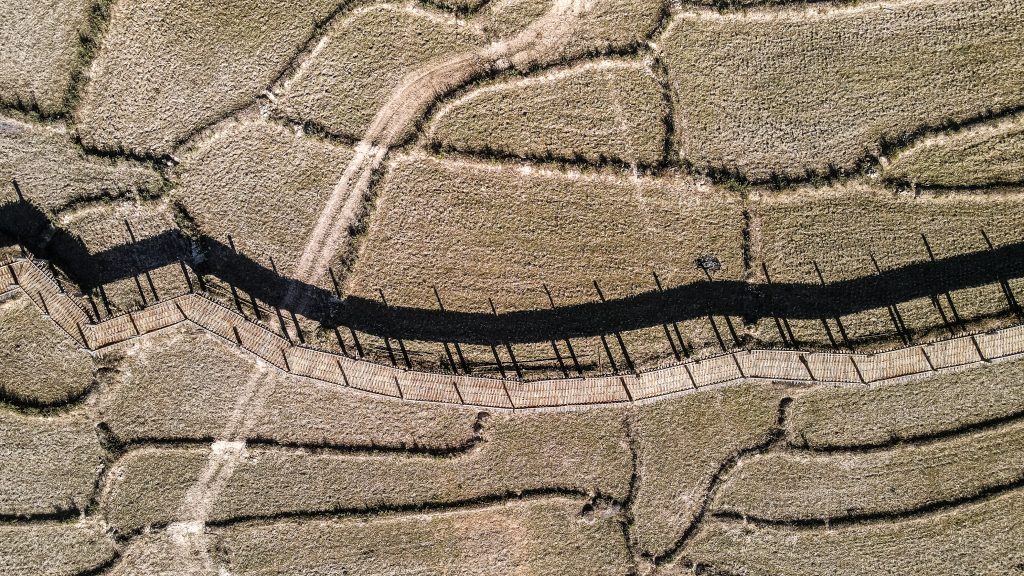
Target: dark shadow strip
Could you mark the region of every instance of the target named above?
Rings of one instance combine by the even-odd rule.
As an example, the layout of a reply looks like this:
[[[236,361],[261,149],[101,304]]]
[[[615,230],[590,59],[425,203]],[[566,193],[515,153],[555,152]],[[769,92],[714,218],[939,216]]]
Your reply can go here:
[[[947,292],[1005,282],[1024,277],[1024,241],[981,251],[913,263],[849,280],[820,283],[752,283],[736,280],[692,283],[617,299],[544,309],[491,313],[404,307],[355,296],[340,299],[329,290],[303,284],[290,311],[317,321],[329,328],[341,326],[384,337],[427,341],[495,345],[603,335],[711,316],[760,318],[811,319],[839,317]],[[92,254],[80,239],[52,225],[44,213],[27,201],[0,205],[0,231],[26,246],[32,252],[54,262],[85,291],[177,262],[186,262],[198,273],[213,276],[272,306],[283,307],[285,294],[294,281],[211,237],[191,239],[177,229]],[[200,263],[192,259],[197,252],[203,255]]]

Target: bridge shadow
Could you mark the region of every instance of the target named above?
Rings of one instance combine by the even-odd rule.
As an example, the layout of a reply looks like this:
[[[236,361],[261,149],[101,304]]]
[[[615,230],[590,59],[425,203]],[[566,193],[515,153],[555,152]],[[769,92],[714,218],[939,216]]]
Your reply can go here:
[[[306,283],[296,286],[299,296],[288,310],[314,320],[329,328],[341,326],[380,336],[425,341],[489,344],[549,341],[555,339],[593,336],[659,326],[671,322],[718,316],[742,317],[751,321],[763,318],[808,319],[839,317],[920,298],[1024,277],[1024,241],[955,256],[913,263],[858,278],[828,283],[751,283],[729,280],[697,282],[617,299],[539,310],[523,310],[495,314],[385,305],[382,301],[352,296],[342,299],[330,291]],[[233,246],[209,237],[190,238],[176,229],[91,254],[81,239],[54,226],[45,213],[27,200],[0,205],[0,232],[58,266],[85,291],[181,261],[198,274],[210,275],[270,305],[285,308],[285,296],[295,281],[235,250]],[[1008,297],[1008,310],[1017,305]]]

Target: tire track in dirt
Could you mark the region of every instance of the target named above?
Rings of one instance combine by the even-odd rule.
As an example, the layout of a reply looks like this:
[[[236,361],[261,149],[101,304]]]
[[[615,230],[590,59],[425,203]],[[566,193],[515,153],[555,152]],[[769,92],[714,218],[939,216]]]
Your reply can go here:
[[[380,109],[358,145],[355,154],[325,205],[291,277],[302,284],[314,284],[326,271],[332,259],[343,247],[349,236],[348,231],[355,225],[374,174],[391,148],[401,143],[410,133],[416,122],[436,99],[485,74],[511,67],[526,68],[565,43],[570,38],[577,20],[592,7],[591,0],[556,0],[548,12],[511,39],[499,41],[430,64],[409,74],[394,91],[388,102]],[[296,283],[283,300],[292,305],[300,293]]]
[[[215,501],[230,480],[237,466],[246,456],[246,438],[262,414],[267,400],[274,387],[270,372],[261,361],[248,376],[233,411],[217,440],[213,442],[206,466],[195,483],[185,493],[176,515],[178,519],[167,527],[167,534],[179,552],[182,564],[195,573],[214,574],[217,569],[209,553],[209,543],[206,533],[206,525]]]

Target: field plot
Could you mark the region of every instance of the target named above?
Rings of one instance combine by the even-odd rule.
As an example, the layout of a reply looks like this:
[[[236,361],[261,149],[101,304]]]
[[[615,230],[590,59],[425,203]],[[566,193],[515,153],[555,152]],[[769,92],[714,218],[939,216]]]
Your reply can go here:
[[[285,113],[291,117],[320,126],[332,133],[359,140],[382,106],[388,102],[396,88],[410,75],[429,64],[468,50],[483,41],[479,31],[451,18],[407,6],[378,5],[355,9],[351,14],[336,20],[305,66],[285,84],[280,104]]]
[[[176,168],[174,177],[178,185],[170,196],[184,207],[201,233],[226,244],[230,235],[235,248],[268,268],[272,257],[282,272],[286,274],[297,258],[324,202],[352,156],[351,149],[297,133],[292,128],[256,119],[220,124],[213,136],[183,153],[182,164]]]
[[[893,155],[885,169],[885,177],[891,180],[904,181],[931,187],[979,187],[1006,184],[1018,184],[1024,181],[1024,115],[1018,115],[999,121],[995,121],[924,139]]]
[[[636,546],[647,554],[658,556],[672,548],[699,518],[706,495],[724,463],[738,454],[769,442],[777,433],[776,427],[783,390],[770,386],[745,385],[739,387],[698,393],[676,400],[669,400],[638,410],[636,426],[638,453],[637,471],[639,482],[632,511],[634,520],[631,530]]]
[[[95,520],[84,520],[75,523],[53,522],[0,526],[0,574],[20,575],[27,574],[46,576],[74,576],[96,570],[116,558],[117,550],[113,541],[105,535],[102,523]]]
[[[656,29],[666,14],[667,6],[662,0],[594,0],[587,2],[576,0],[553,2],[546,0],[505,0],[485,4],[474,21],[483,28],[489,39],[501,40],[515,37],[524,31],[530,34],[523,50],[511,56],[510,63],[520,72],[597,54],[628,51],[642,44]]]
[[[776,452],[761,454],[741,460],[719,489],[714,505],[715,512],[773,521],[832,520],[852,516],[879,516],[908,513],[942,503],[953,502],[1024,482],[1024,466],[1019,459],[1019,451],[1024,445],[1024,422],[1018,421],[1004,426],[973,433],[966,433],[931,443],[898,445],[890,449],[860,453],[812,454],[798,452]]]
[[[77,278],[91,286],[97,286],[94,297],[100,314],[130,310],[189,290],[176,256],[184,252],[181,242],[175,233],[177,228],[171,206],[165,200],[109,202],[90,203],[61,213],[56,224],[67,234],[54,239],[50,247],[58,254],[76,255],[68,260],[67,267],[73,269]],[[145,247],[125,256],[119,247],[141,245]]]
[[[1011,574],[1018,572],[1024,556],[1019,544],[1024,536],[1024,531],[1016,518],[1024,509],[1024,494],[1017,490],[969,506],[902,521],[816,529],[777,527],[759,528],[737,522],[714,521],[698,533],[684,552],[685,559],[710,568],[756,576],[806,576],[842,573],[853,573],[869,576],[892,574]]]
[[[68,130],[59,125],[30,123],[12,118],[0,117],[0,205],[18,202],[22,198],[43,211],[54,212],[72,203],[93,199],[118,197],[133,193],[143,196],[155,194],[163,189],[164,183],[160,175],[144,164],[125,161],[87,157],[73,141]],[[4,226],[18,227],[19,222],[3,222]]]
[[[82,57],[80,36],[87,33],[97,15],[91,14],[92,4],[86,0],[58,0],[51,2],[7,2],[0,10],[0,20],[6,24],[0,28],[0,52],[11,56],[0,61],[0,102],[47,115],[54,115],[65,111],[65,100],[71,87],[74,75]]]
[[[149,0],[135,3],[115,3],[96,59],[91,63],[90,78],[75,117],[85,143],[106,150],[128,150],[141,155],[164,155],[170,153],[174,145],[194,132],[229,113],[247,106],[269,86],[313,34],[316,23],[326,18],[338,3],[333,0],[301,0],[284,5],[233,1],[204,5],[184,0]]]
[[[661,41],[675,96],[675,126],[681,159],[701,169],[733,171],[752,181],[775,177],[802,178],[808,173],[855,170],[862,159],[881,153],[883,142],[896,141],[925,127],[963,120],[1024,104],[1024,46],[1018,40],[1024,32],[1024,17],[1017,2],[994,3],[983,0],[932,0],[921,2],[751,9],[743,13],[692,12],[677,17]]]
[[[493,415],[484,430],[484,442],[470,450],[450,456],[366,454],[281,448],[249,448],[226,480],[210,512],[210,521],[271,517],[283,514],[370,510],[381,507],[413,507],[489,499],[525,492],[568,492],[626,498],[630,474],[630,455],[625,439],[621,412],[599,410],[579,413],[536,414],[527,416]],[[106,516],[116,530],[125,532],[151,525],[161,526],[173,520],[189,488],[197,483],[211,453],[207,448],[183,449],[148,448],[130,452],[114,466],[116,481],[106,502]]]
[[[783,192],[763,192],[755,203],[761,264],[767,268],[772,282],[834,282],[869,276],[900,266],[989,250],[986,236],[994,247],[1020,242],[1024,197],[1017,189],[992,194],[950,193],[899,194],[859,180],[845,184],[819,188],[805,186]],[[984,286],[925,296],[905,301],[910,286],[893,286],[888,288],[900,319],[913,339],[962,329],[969,322],[1007,316],[1010,306],[998,283]],[[841,318],[841,327],[831,318],[789,321],[797,341],[806,345],[844,344],[841,331],[855,342],[899,341],[890,310],[880,307]],[[769,341],[780,338],[771,318],[762,321],[760,336]],[[853,302],[862,295],[848,293],[840,296]],[[954,278],[959,270],[951,268],[945,273]],[[828,322],[828,332],[821,322]]]
[[[0,413],[0,516],[30,516],[72,514],[84,510],[92,494],[96,478],[103,460],[103,454],[92,421],[82,414],[53,417],[26,416],[5,411]]]
[[[273,372],[257,366],[252,357],[192,328],[151,336],[126,350],[127,359],[122,380],[106,396],[100,408],[109,429],[119,441],[129,443],[163,439],[202,440],[220,436],[233,414],[241,409],[252,418],[251,438],[286,444],[415,449],[440,451],[468,446],[474,439],[477,410],[409,403],[369,396],[332,385]],[[270,372],[264,398],[258,402],[247,402],[246,385],[253,374],[262,370]]]
[[[456,512],[430,512],[323,520],[279,522],[265,525],[241,525],[218,531],[218,546],[224,550],[224,564],[233,574],[248,575],[285,573],[304,576],[343,570],[345,574],[390,575],[417,573],[483,575],[521,573],[535,575],[620,575],[627,572],[628,560],[621,530],[614,517],[601,515],[599,511],[590,518],[581,517],[584,501],[554,498],[522,501]]]
[[[649,67],[639,62],[610,60],[540,75],[512,82],[490,85],[475,90],[441,108],[427,128],[431,144],[439,148],[479,154],[496,154],[538,159],[582,160],[593,164],[611,160],[628,164],[653,165],[662,162],[665,142],[664,105],[661,87]]]
[[[810,391],[796,398],[790,407],[787,435],[790,444],[820,449],[843,448],[880,445],[899,440],[910,440],[945,434],[960,428],[967,428],[1024,414],[1024,365],[1019,360],[907,382],[852,388],[823,388]]]
[[[60,331],[56,325],[40,314],[38,309],[27,296],[19,295],[6,301],[0,301],[0,397],[6,402],[36,406],[56,405],[77,398],[90,388],[93,382],[93,362],[88,352],[77,349],[73,341]]]
[[[437,303],[431,287],[437,288],[449,310],[490,310],[486,298],[491,297],[502,310],[550,307],[543,287],[547,285],[558,307],[598,300],[593,281],[612,294],[636,293],[654,290],[653,272],[657,272],[666,286],[707,279],[693,261],[701,255],[714,254],[723,262],[718,278],[737,279],[743,276],[742,239],[742,204],[737,195],[687,179],[632,179],[614,174],[591,174],[523,169],[492,164],[437,160],[414,154],[396,159],[385,176],[362,251],[349,280],[350,294],[377,299],[377,289],[383,290],[392,305],[433,307]]]
[[[283,3],[242,0],[43,0],[0,8],[0,453],[0,576],[328,575],[741,576],[1024,574],[1024,309],[1024,0],[907,0],[796,2],[777,0],[299,0]]]
[[[687,179],[634,179],[618,175],[519,169],[494,164],[445,161],[415,155],[396,158],[382,183],[374,214],[348,283],[349,295],[377,301],[382,291],[390,305],[437,309],[435,287],[447,310],[492,313],[489,297],[498,311],[544,309],[598,301],[602,297],[619,298],[656,290],[655,271],[665,287],[708,280],[694,262],[699,256],[714,255],[723,265],[716,278],[737,279],[744,275],[742,202],[738,195]],[[595,339],[579,347],[595,352],[578,360],[584,364],[610,366],[604,346]],[[683,336],[699,347],[716,341],[706,323],[694,323],[692,332]],[[639,337],[670,358],[669,346],[660,330]],[[494,362],[490,349],[481,351],[480,362]]]

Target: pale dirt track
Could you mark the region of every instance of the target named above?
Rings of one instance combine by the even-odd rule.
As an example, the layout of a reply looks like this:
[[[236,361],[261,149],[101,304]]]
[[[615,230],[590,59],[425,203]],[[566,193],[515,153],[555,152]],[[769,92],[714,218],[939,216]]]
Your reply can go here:
[[[218,439],[213,443],[206,465],[197,481],[185,493],[177,513],[177,521],[168,526],[168,534],[179,553],[182,566],[187,566],[192,573],[212,574],[217,572],[209,552],[209,543],[206,533],[206,524],[215,501],[232,477],[237,466],[245,456],[246,439],[262,413],[266,401],[273,388],[267,369],[262,363],[257,363],[246,379],[237,399],[235,407]]]
[[[379,167],[390,148],[398,144],[410,134],[416,122],[436,99],[490,72],[514,66],[521,69],[535,64],[570,40],[577,20],[591,7],[587,0],[556,0],[549,12],[511,39],[494,42],[490,45],[433,62],[409,74],[395,90],[386,104],[380,109],[356,148],[356,153],[326,202],[292,274],[292,278],[300,283],[315,284],[326,272],[333,258],[345,246],[350,228],[357,222],[373,175]],[[292,303],[298,292],[293,288],[285,302]]]

